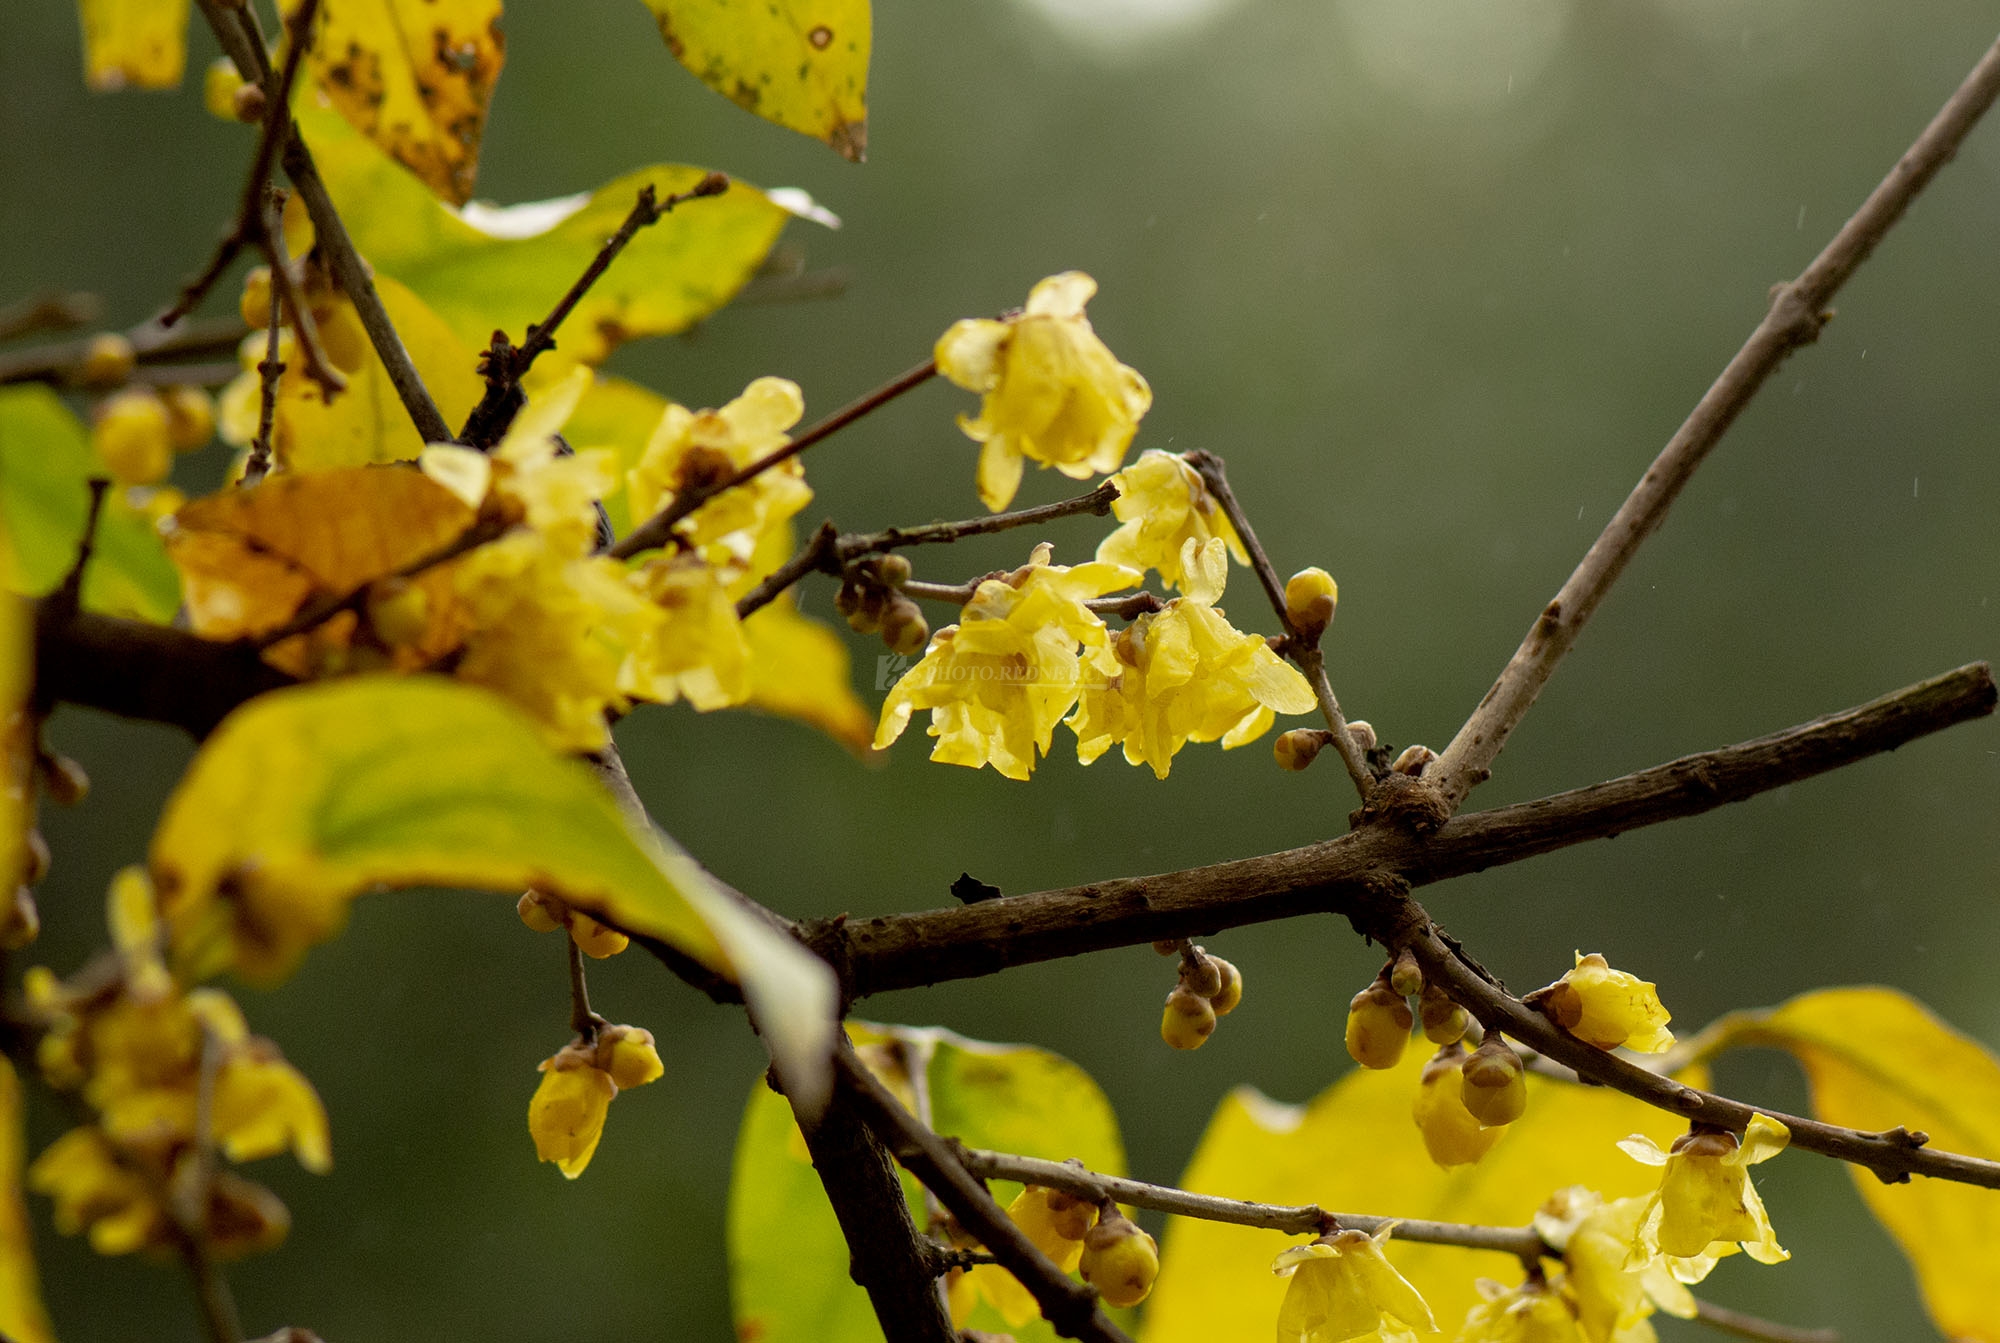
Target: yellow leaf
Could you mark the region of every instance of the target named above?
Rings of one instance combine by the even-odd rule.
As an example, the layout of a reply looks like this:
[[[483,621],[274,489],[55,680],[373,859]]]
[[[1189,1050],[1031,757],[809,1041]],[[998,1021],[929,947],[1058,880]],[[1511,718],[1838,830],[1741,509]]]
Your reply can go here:
[[[519,341],[529,323],[542,320],[631,210],[641,184],[652,183],[661,198],[694,187],[707,170],[680,165],[656,165],[616,179],[592,193],[503,209],[476,205],[460,213],[445,206],[331,110],[302,95],[295,110],[325,180],[361,251],[379,272],[403,281],[453,329],[467,348],[483,348],[497,328]],[[572,312],[557,336],[560,358],[596,365],[625,340],[680,331],[724,305],[755,272],[789,217],[787,210],[740,181],[722,195],[689,202],[641,232]]]
[[[752,615],[743,626],[751,651],[751,690],[748,706],[799,720],[824,732],[857,754],[869,751],[875,727],[874,715],[859,701],[851,686],[848,648],[829,625],[797,612],[795,599],[789,592]]]
[[[189,10],[187,0],[79,0],[86,82],[95,91],[109,91],[127,88],[170,89],[181,83],[185,59],[185,35]]]
[[[340,597],[435,552],[462,535],[474,520],[475,512],[450,491],[419,472],[395,467],[352,467],[324,472],[273,475],[251,489],[227,489],[184,506],[174,517],[167,550],[182,576],[190,624],[196,634],[219,640],[260,636],[283,624],[311,599]],[[272,649],[273,661],[303,676],[303,646],[288,651],[289,640]],[[448,650],[422,641],[411,642],[416,664]]]
[[[1885,987],[1855,987],[1812,991],[1767,1012],[1734,1014],[1717,1023],[1701,1042],[1709,1050],[1751,1044],[1784,1049],[1798,1057],[1810,1083],[1814,1116],[1831,1124],[1876,1131],[1902,1126],[1927,1132],[1935,1149],[2000,1160],[2000,1063],[1990,1051],[1948,1027],[1910,997]],[[1906,1184],[1886,1185],[1864,1169],[1849,1168],[1864,1201],[1900,1245],[1913,1266],[1929,1313],[1943,1335],[1970,1343],[2000,1343],[2000,1195],[1994,1191],[1921,1176]]]
[[[747,6],[723,0],[645,0],[675,58],[710,86],[744,108],[772,122],[823,140],[852,162],[864,159],[866,146],[866,84],[871,42],[871,15],[868,0],[778,0]]]
[[[816,956],[731,900],[697,863],[665,837],[628,819],[587,768],[550,750],[532,721],[488,692],[430,676],[354,678],[271,692],[235,711],[209,738],[166,805],[148,856],[177,968],[193,979],[229,970],[266,984],[288,975],[309,946],[338,933],[354,896],[378,887],[451,886],[503,891],[511,899],[531,885],[631,934],[658,938],[741,984],[753,1018],[790,1090],[812,1102],[825,1094],[837,996],[831,972]]]
[[[383,365],[363,334],[346,338],[354,351],[346,388],[328,402],[318,385],[306,377],[298,357],[288,358],[276,410],[272,444],[277,461],[289,471],[309,472],[416,458],[424,445]],[[461,425],[483,392],[475,353],[423,300],[395,280],[378,275],[376,286],[394,327],[448,425]],[[336,300],[326,326],[359,324],[344,296]],[[263,339],[251,337],[259,359],[262,355]]]
[[[1447,1171],[1431,1162],[1410,1113],[1427,1050],[1412,1048],[1393,1070],[1356,1069],[1304,1107],[1282,1105],[1247,1087],[1231,1092],[1212,1119],[1181,1185],[1198,1192],[1283,1204],[1317,1203],[1328,1211],[1521,1227],[1555,1189],[1581,1183],[1610,1198],[1642,1194],[1657,1186],[1658,1173],[1626,1157],[1614,1144],[1635,1131],[1668,1143],[1686,1124],[1610,1089],[1569,1086],[1530,1074],[1528,1108],[1482,1161]],[[1159,1282],[1148,1304],[1142,1343],[1263,1343],[1270,1338],[1287,1283],[1270,1272],[1273,1258],[1296,1239],[1273,1232],[1172,1217],[1167,1223]],[[1480,1275],[1504,1278],[1516,1270],[1502,1258],[1458,1248],[1414,1244],[1391,1239],[1387,1256],[1424,1296],[1440,1324],[1452,1331],[1479,1299],[1473,1283]]]
[[[21,1343],[54,1343],[54,1334],[40,1298],[30,1227],[23,1201],[21,1180],[24,1154],[24,1117],[19,1080],[10,1062],[0,1056],[0,1336]]]
[[[504,61],[504,37],[500,29],[501,0],[342,0],[321,7],[310,62],[322,88],[341,114],[445,200],[461,205],[472,195],[489,102]]]

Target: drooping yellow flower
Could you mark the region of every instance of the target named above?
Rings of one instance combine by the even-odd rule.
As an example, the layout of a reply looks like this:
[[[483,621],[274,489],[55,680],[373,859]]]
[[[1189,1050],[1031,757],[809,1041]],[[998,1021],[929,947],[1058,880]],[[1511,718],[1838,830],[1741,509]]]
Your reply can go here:
[[[1657,1309],[1684,1318],[1692,1318],[1697,1310],[1691,1294],[1672,1274],[1664,1257],[1654,1256],[1635,1266],[1627,1262],[1647,1210],[1647,1199],[1634,1197],[1607,1203],[1595,1192],[1580,1185],[1557,1191],[1533,1217],[1534,1228],[1564,1259],[1563,1289],[1574,1308],[1585,1338],[1591,1343],[1651,1343],[1655,1336],[1647,1319]]]
[[[1431,1160],[1446,1169],[1479,1161],[1498,1141],[1507,1128],[1503,1125],[1486,1127],[1463,1105],[1461,1069],[1467,1053],[1456,1041],[1440,1050],[1424,1068],[1413,1106],[1413,1116]]]
[[[190,1148],[166,1149],[119,1144],[93,1125],[70,1129],[42,1152],[27,1172],[28,1187],[53,1199],[55,1228],[65,1236],[87,1232],[93,1250],[107,1256],[176,1246],[178,1233],[166,1203],[167,1191],[185,1184],[198,1155]],[[206,1249],[224,1259],[272,1248],[283,1240],[291,1225],[288,1210],[268,1189],[225,1170],[213,1175],[204,1220]]]
[[[1578,953],[1575,967],[1554,984],[1527,996],[1527,1001],[1577,1038],[1604,1050],[1624,1046],[1640,1052],[1658,1053],[1670,1048],[1675,1039],[1667,1024],[1672,1018],[1659,999],[1655,985],[1609,967],[1603,955]]]
[[[970,319],[955,323],[937,342],[934,354],[939,372],[962,388],[984,394],[978,419],[959,418],[960,428],[983,447],[976,476],[981,500],[994,512],[1005,508],[1017,492],[1025,459],[1034,459],[1077,480],[1117,470],[1151,399],[1150,388],[1136,371],[1118,362],[1094,332],[1083,312],[1097,285],[1089,275],[1072,271],[1042,280],[1032,290],[1023,313],[1008,320]]]
[[[1436,1333],[1438,1328],[1422,1295],[1389,1264],[1381,1250],[1392,1229],[1386,1226],[1372,1237],[1358,1231],[1339,1231],[1282,1252],[1273,1263],[1273,1273],[1292,1279],[1281,1307],[1276,1330],[1277,1343],[1340,1343],[1352,1339],[1380,1340],[1384,1343],[1401,1343],[1416,1336],[1415,1332]]]
[[[1511,1289],[1484,1278],[1475,1284],[1484,1300],[1470,1309],[1455,1343],[1586,1343],[1573,1305],[1549,1282],[1533,1279]]]
[[[1008,1206],[1008,1215],[1035,1246],[1065,1274],[1077,1271],[1085,1251],[1085,1241],[1096,1220],[1097,1208],[1089,1202],[1052,1189],[1029,1184]],[[1041,1314],[1036,1298],[1005,1269],[997,1265],[980,1265],[971,1270],[963,1281],[963,1308],[968,1314],[977,1295],[985,1295],[1010,1326],[1018,1328]]]
[[[980,583],[958,622],[934,634],[924,658],[895,684],[885,702],[874,743],[879,750],[897,740],[918,708],[932,710],[931,736],[938,738],[932,760],[975,767],[989,764],[1006,777],[1027,780],[1038,754],[1047,754],[1054,729],[1076,701],[1085,667],[1102,675],[1111,661],[1109,636],[1101,619],[1084,604],[1088,599],[1137,584],[1141,575],[1122,566],[1097,562],[1071,567],[1051,565],[1048,545],[1037,546],[1032,562],[1005,576]]]
[[[610,1102],[621,1090],[657,1080],[665,1072],[650,1032],[631,1026],[602,1027],[593,1041],[574,1041],[538,1066],[544,1076],[529,1104],[528,1124],[540,1161],[554,1162],[568,1180],[578,1178],[590,1162],[601,1140]]]
[[[720,409],[692,412],[677,404],[669,404],[636,467],[627,476],[634,521],[651,517],[688,489],[711,485],[787,444],[787,432],[803,415],[804,401],[797,385],[783,378],[762,377],[749,384],[743,394]],[[676,526],[676,535],[729,578],[751,562],[759,540],[769,531],[784,524],[813,498],[800,461],[795,457],[708,501]]]
[[[1305,713],[1317,705],[1306,678],[1276,655],[1262,637],[1235,630],[1214,604],[1222,594],[1228,570],[1224,539],[1215,536],[1202,544],[1189,537],[1180,554],[1186,593],[1157,613],[1139,616],[1114,642],[1114,661],[1096,663],[1084,681],[1077,712],[1068,722],[1078,738],[1078,759],[1088,765],[1115,744],[1122,744],[1127,761],[1150,765],[1158,778],[1167,778],[1172,757],[1189,741],[1219,741],[1228,749],[1254,740],[1272,725],[1274,712]]]
[[[1635,1134],[1620,1142],[1619,1147],[1635,1160],[1665,1168],[1660,1188],[1649,1196],[1632,1254],[1637,1260],[1661,1253],[1680,1261],[1707,1259],[1707,1263],[1674,1263],[1675,1274],[1684,1282],[1700,1282],[1715,1258],[1741,1250],[1760,1263],[1775,1264],[1790,1257],[1777,1242],[1768,1214],[1750,1179],[1749,1167],[1777,1155],[1789,1142],[1789,1129],[1777,1121],[1759,1113],[1753,1116],[1741,1141],[1731,1132],[1702,1128],[1677,1139],[1671,1152],[1663,1152],[1650,1138]]]
[[[1098,560],[1158,571],[1164,583],[1184,591],[1189,583],[1182,565],[1183,550],[1190,539],[1200,547],[1215,537],[1222,539],[1239,564],[1248,564],[1248,555],[1229,520],[1207,488],[1202,476],[1179,455],[1151,448],[1110,479],[1121,491],[1111,509],[1122,525],[1098,545]]]

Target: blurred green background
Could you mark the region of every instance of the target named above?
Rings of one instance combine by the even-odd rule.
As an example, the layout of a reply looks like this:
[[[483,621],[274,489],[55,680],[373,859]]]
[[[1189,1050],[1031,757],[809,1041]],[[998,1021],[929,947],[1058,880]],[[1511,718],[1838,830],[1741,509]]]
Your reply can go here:
[[[1157,395],[1136,446],[1218,451],[1282,570],[1324,564],[1343,585],[1330,662],[1343,703],[1393,742],[1443,745],[1624,493],[1762,312],[1767,285],[1797,273],[1993,39],[1991,4],[1844,0],[1002,0],[877,4],[868,163],[860,168],[726,104],[672,62],[640,4],[515,2],[479,190],[504,203],[576,192],[640,164],[672,158],[812,191],[846,226],[791,235],[851,281],[838,300],[730,309],[695,334],[627,349],[613,367],[691,405],[716,405],[765,372],[797,379],[815,417],[920,359],[950,320],[1016,305],[1038,277],[1080,267],[1101,281],[1093,321]],[[714,1008],[634,954],[592,972],[600,1010],[660,1035],[669,1080],[619,1099],[595,1164],[574,1184],[535,1162],[523,1121],[536,1065],[567,1037],[562,954],[495,897],[442,894],[363,900],[349,930],[277,992],[242,994],[251,1019],[314,1079],[333,1117],[337,1172],[319,1180],[278,1161],[257,1169],[295,1211],[289,1244],[231,1274],[252,1332],[298,1322],[329,1338],[721,1339],[730,1335],[721,1231],[734,1127],[762,1054],[737,1013]],[[2000,125],[1985,125],[1839,299],[1839,319],[1765,389],[1626,576],[1474,801],[1481,807],[1528,798],[1781,728],[1999,651]],[[1427,906],[1518,989],[1553,979],[1579,947],[1657,980],[1680,1026],[1826,984],[1880,982],[1910,990],[1987,1046],[1999,1046],[2000,730],[1986,721],[1735,808],[1427,890]],[[927,763],[917,729],[875,770],[791,723],[674,708],[634,714],[619,737],[654,815],[725,878],[793,916],[937,907],[962,869],[1011,893],[1247,855],[1337,833],[1350,800],[1338,767],[1281,775],[1266,750],[1189,749],[1164,784],[1112,757],[1081,770],[1064,740],[1031,785]],[[0,300],[55,285],[99,291],[119,324],[157,309],[205,254],[235,200],[249,139],[200,110],[201,32],[179,95],[85,95],[73,8],[45,0],[0,11]],[[1210,938],[1247,973],[1248,1000],[1198,1055],[1173,1055],[1155,1034],[1169,972],[1143,947],[862,1004],[864,1015],[1047,1045],[1088,1067],[1121,1110],[1135,1174],[1171,1182],[1230,1085],[1303,1101],[1344,1071],[1343,1006],[1378,963],[1330,919]],[[1792,1264],[1724,1267],[1704,1290],[1724,1303],[1861,1337],[1931,1338],[1906,1270],[1835,1165],[1801,1156],[1758,1172]],[[66,973],[100,943],[106,877],[137,857],[190,745],[173,732],[67,711],[52,733],[94,776],[88,803],[44,818],[56,856],[38,957]],[[973,398],[933,385],[812,453],[813,509],[854,529],[975,513],[972,447],[950,422]],[[49,1301],[65,1340],[195,1337],[188,1287],[175,1269],[98,1259],[38,1224]],[[1804,1104],[1789,1061],[1752,1053],[1724,1065],[1725,1089],[1778,1107]],[[1019,559],[1029,537],[921,556],[922,575],[950,580]],[[1083,558],[1105,528],[1087,519],[1048,529],[1059,561]],[[1239,624],[1268,627],[1242,570],[1228,602]],[[856,680],[872,707],[876,648],[856,640]],[[1022,502],[1059,498],[1069,482],[1038,474]],[[804,609],[831,616],[831,589],[816,579]],[[60,1128],[37,1108],[31,1151]]]

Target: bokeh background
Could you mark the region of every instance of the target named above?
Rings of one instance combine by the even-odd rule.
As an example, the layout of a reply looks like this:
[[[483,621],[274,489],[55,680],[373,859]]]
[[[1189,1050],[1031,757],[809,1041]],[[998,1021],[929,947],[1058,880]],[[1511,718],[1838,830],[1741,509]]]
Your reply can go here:
[[[1041,275],[1082,267],[1102,283],[1092,319],[1157,394],[1137,446],[1218,451],[1282,569],[1324,564],[1343,585],[1330,662],[1342,701],[1392,742],[1443,745],[1618,501],[1761,313],[1768,284],[1797,273],[1994,37],[1992,6],[1967,0],[1626,0],[987,0],[977,5],[878,0],[867,165],[750,118],[681,71],[631,0],[516,1],[480,189],[503,203],[580,191],[642,163],[677,159],[812,191],[846,226],[790,235],[850,281],[837,300],[732,308],[694,334],[627,349],[613,367],[691,405],[718,405],[760,373],[796,378],[816,416],[920,359],[950,320],[1015,305]],[[735,1123],[762,1056],[741,1022],[632,955],[592,972],[600,1009],[660,1035],[669,1079],[619,1100],[595,1164],[574,1184],[536,1162],[522,1120],[538,1062],[566,1036],[561,953],[496,898],[442,893],[361,901],[349,933],[247,1011],[316,1082],[334,1120],[336,1175],[259,1168],[296,1213],[289,1244],[231,1275],[252,1331],[296,1321],[330,1338],[725,1339],[730,1333],[721,1231]],[[1630,570],[1474,801],[1483,807],[1531,797],[1781,728],[1999,651],[2000,125],[1985,125],[1839,299],[1839,319],[1767,387]],[[1987,721],[1722,812],[1429,889],[1426,904],[1518,988],[1548,981],[1583,947],[1657,980],[1680,1025],[1830,983],[1900,986],[1991,1047],[1999,1046],[2000,729]],[[1013,892],[1248,855],[1334,834],[1350,802],[1338,767],[1281,775],[1265,748],[1186,751],[1164,783],[1111,757],[1084,771],[1062,743],[1030,785],[927,763],[917,732],[874,769],[789,722],[671,709],[634,714],[619,737],[653,813],[725,878],[793,916],[937,907],[962,869]],[[0,298],[57,285],[99,291],[120,324],[156,309],[203,256],[234,203],[249,141],[200,110],[201,32],[179,95],[85,96],[72,7],[45,0],[0,11]],[[1048,1045],[1090,1068],[1121,1110],[1134,1173],[1171,1182],[1231,1084],[1304,1101],[1344,1071],[1343,1006],[1378,964],[1341,923],[1235,930],[1209,943],[1246,970],[1249,999],[1198,1055],[1172,1054],[1155,1035],[1168,970],[1143,947],[865,1003],[866,1015]],[[1932,1338],[1905,1268],[1836,1166],[1803,1156],[1759,1170],[1792,1264],[1723,1267],[1707,1290],[1725,1303],[1862,1337]],[[56,854],[39,957],[67,972],[100,943],[106,877],[137,857],[191,745],[173,732],[66,711],[52,734],[95,778],[87,804],[44,818]],[[933,385],[811,454],[817,515],[857,528],[974,514],[973,448],[950,423],[971,397]],[[37,1228],[50,1304],[67,1340],[195,1337],[187,1285],[173,1268],[96,1258],[46,1225]],[[1804,1104],[1788,1060],[1748,1053],[1723,1066],[1725,1088],[1771,1105]],[[923,575],[950,580],[1022,558],[1023,538],[920,556]],[[1083,558],[1105,529],[1089,519],[1048,529],[1059,560]],[[1241,570],[1228,602],[1240,625],[1268,626]],[[872,706],[875,649],[856,641],[856,682]],[[1058,498],[1068,482],[1040,474],[1022,501]],[[37,1108],[30,1141],[52,1138],[60,1119]],[[816,580],[804,607],[830,616],[831,589]]]

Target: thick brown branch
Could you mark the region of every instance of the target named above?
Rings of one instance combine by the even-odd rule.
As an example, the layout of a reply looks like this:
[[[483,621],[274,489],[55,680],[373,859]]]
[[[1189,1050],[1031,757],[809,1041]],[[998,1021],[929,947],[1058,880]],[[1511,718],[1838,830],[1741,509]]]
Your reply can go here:
[[[1412,1220],[1361,1214],[1331,1213],[1315,1205],[1272,1205],[1225,1198],[1096,1173],[1074,1163],[1060,1163],[984,1150],[959,1149],[961,1163],[976,1177],[1037,1184],[1093,1200],[1111,1199],[1118,1203],[1192,1218],[1303,1235],[1318,1235],[1336,1226],[1371,1233],[1391,1223],[1397,1240],[1497,1251],[1530,1261],[1551,1252],[1533,1227],[1501,1227]]]
[[[2000,43],[1994,44],[1858,210],[1795,281],[1776,287],[1764,318],[1656,458],[1566,582],[1540,614],[1490,690],[1425,777],[1448,816],[1489,773],[1492,762],[1641,543],[1660,525],[1681,489],[1761,386],[1795,348],[1812,342],[1829,316],[1826,306],[1956,149],[2000,92]]]
[[[1964,667],[1859,707],[1764,738],[1676,760],[1635,774],[1532,802],[1456,818],[1426,839],[1389,825],[1371,825],[1326,843],[1156,876],[1125,878],[908,915],[850,921],[841,928],[843,946],[829,958],[846,967],[851,997],[988,974],[1006,967],[1165,939],[1206,936],[1222,929],[1314,912],[1345,912],[1350,902],[1387,882],[1418,886],[1706,811],[1848,764],[1994,710],[1996,687],[1984,663]]]
[[[836,1057],[837,1095],[849,1098],[867,1124],[902,1165],[937,1195],[958,1222],[1028,1289],[1057,1333],[1089,1343],[1132,1343],[1099,1307],[1095,1290],[1073,1280],[1042,1254],[997,1204],[981,1182],[960,1164],[945,1141],[919,1123],[849,1050]]]
[[[253,646],[245,642],[216,643],[180,630],[83,612],[64,614],[51,597],[37,604],[35,673],[38,704],[68,703],[91,707],[130,718],[173,724],[201,739],[225,716],[251,696],[294,683],[292,678],[262,660]]]

